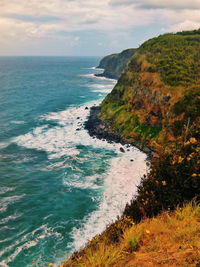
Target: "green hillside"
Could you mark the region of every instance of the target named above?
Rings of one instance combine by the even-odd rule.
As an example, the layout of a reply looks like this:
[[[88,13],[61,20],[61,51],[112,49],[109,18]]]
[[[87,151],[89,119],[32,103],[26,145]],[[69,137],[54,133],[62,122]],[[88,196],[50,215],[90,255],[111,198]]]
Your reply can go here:
[[[200,160],[199,156],[200,148],[199,137],[200,131],[200,30],[173,34],[166,34],[150,40],[144,43],[133,56],[125,71],[121,76],[117,84],[110,94],[106,97],[101,105],[101,119],[111,128],[128,142],[136,143],[140,148],[149,147],[156,152],[152,155],[151,167],[149,175],[143,178],[138,190],[138,194],[131,204],[126,207],[125,214],[133,217],[137,222],[144,216],[154,216],[164,209],[172,209],[177,205],[181,205],[195,197],[199,198],[200,194]]]
[[[101,60],[99,65],[98,68],[103,68],[104,70],[104,72],[97,76],[102,76],[110,78],[117,79],[119,78],[126,65],[134,53],[135,53],[136,49],[128,49],[121,52],[122,53],[114,54],[110,55],[105,57]]]
[[[142,266],[146,267],[155,266],[199,266],[200,258],[199,251],[199,229],[197,225],[199,214],[199,205],[193,209],[190,205],[183,208],[185,204],[192,200],[196,203],[200,203],[200,57],[200,30],[182,32],[175,34],[166,34],[149,40],[140,46],[134,54],[122,73],[116,85],[112,91],[103,101],[99,109],[94,109],[93,119],[89,124],[90,128],[95,127],[93,133],[102,138],[130,143],[136,145],[143,150],[147,147],[153,152],[149,155],[151,160],[148,174],[143,176],[136,195],[126,207],[122,217],[109,227],[100,235],[93,238],[84,249],[74,254],[63,266]],[[178,205],[179,209],[175,213],[171,213]],[[158,215],[164,211],[164,215]],[[195,216],[196,222],[192,221]]]
[[[103,120],[111,123],[112,127],[128,139],[138,139],[151,145],[151,141],[154,140],[160,144],[168,140],[172,140],[184,133],[186,124],[189,119],[190,129],[194,122],[199,119],[200,109],[200,101],[199,97],[200,89],[200,29],[199,31],[187,32],[175,34],[166,34],[150,40],[141,45],[130,61],[126,70],[121,76],[117,84],[111,93],[106,97],[101,106],[101,116]]]

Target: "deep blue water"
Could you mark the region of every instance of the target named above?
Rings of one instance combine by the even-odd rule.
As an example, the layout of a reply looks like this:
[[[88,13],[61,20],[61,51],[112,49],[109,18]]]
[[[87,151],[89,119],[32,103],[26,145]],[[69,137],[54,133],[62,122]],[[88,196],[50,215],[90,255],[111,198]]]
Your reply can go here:
[[[48,262],[54,262],[55,266],[71,252],[82,245],[90,238],[104,229],[106,224],[111,222],[113,218],[121,213],[126,201],[130,200],[139,176],[144,168],[144,154],[134,149],[124,155],[119,150],[120,145],[114,145],[91,138],[83,128],[83,124],[88,114],[88,107],[98,103],[113,87],[116,81],[107,79],[96,78],[93,74],[102,71],[92,68],[98,64],[99,58],[95,57],[0,57],[0,266],[24,267],[29,266],[48,266]],[[134,158],[136,163],[130,163],[130,158]],[[134,174],[132,178],[128,175],[130,171]]]

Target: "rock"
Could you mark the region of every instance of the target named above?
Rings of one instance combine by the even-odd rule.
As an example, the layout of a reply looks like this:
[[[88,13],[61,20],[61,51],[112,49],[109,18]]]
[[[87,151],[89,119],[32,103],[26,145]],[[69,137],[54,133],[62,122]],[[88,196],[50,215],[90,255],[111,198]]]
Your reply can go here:
[[[120,151],[124,153],[125,151],[123,147],[120,147]]]

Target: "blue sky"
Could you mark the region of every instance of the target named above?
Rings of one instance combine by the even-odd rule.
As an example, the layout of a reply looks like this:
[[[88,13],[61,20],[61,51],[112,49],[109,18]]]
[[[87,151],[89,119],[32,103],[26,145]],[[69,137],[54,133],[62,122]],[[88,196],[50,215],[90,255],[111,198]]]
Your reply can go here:
[[[35,55],[84,56],[88,55],[95,56],[103,56],[111,53],[118,52],[131,47],[138,47],[141,43],[150,38],[166,32],[173,32],[200,28],[200,0],[97,0],[14,0],[10,1],[6,0],[0,0],[0,55]]]

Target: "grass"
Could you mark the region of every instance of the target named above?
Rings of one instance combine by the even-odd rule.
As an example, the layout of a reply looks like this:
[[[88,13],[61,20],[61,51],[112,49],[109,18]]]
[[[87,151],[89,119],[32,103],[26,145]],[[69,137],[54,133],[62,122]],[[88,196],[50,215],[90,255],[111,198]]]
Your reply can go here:
[[[106,231],[103,233],[104,237],[102,240],[101,236],[95,238],[95,245],[90,245],[88,246],[78,253],[73,255],[71,259],[62,264],[63,267],[100,267],[113,266],[117,267],[121,266],[134,267],[179,266],[195,266],[200,263],[200,205],[189,203],[182,208],[178,208],[173,212],[165,212],[158,216],[151,219],[145,219],[138,224],[132,222],[132,226],[125,228],[118,242],[110,243],[106,238]]]

